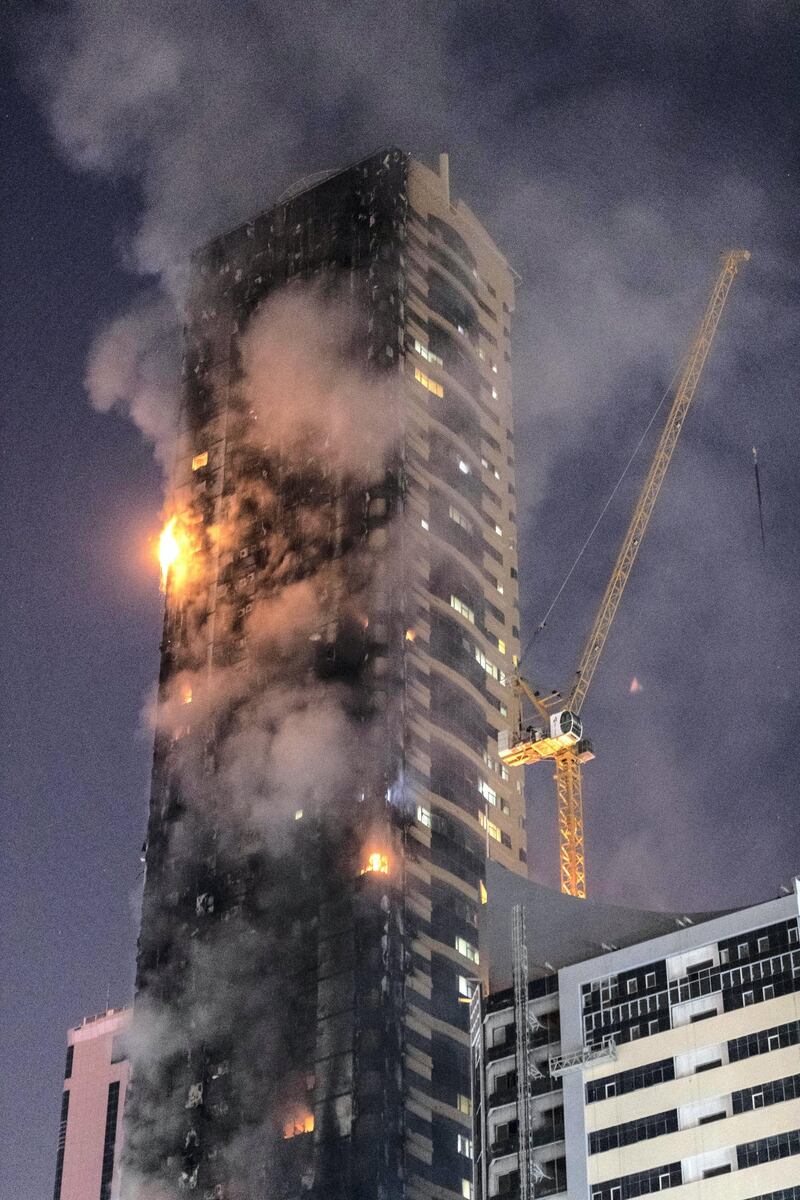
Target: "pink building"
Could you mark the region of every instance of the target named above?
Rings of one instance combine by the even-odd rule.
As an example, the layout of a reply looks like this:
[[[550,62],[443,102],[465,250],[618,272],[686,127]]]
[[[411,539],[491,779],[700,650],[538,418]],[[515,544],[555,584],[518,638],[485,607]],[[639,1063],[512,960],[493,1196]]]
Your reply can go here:
[[[54,1200],[116,1200],[119,1189],[119,1163],[124,1102],[129,1073],[129,1065],[124,1045],[124,1035],[131,1022],[131,1008],[116,1008],[83,1020],[81,1024],[69,1031],[57,1155]]]

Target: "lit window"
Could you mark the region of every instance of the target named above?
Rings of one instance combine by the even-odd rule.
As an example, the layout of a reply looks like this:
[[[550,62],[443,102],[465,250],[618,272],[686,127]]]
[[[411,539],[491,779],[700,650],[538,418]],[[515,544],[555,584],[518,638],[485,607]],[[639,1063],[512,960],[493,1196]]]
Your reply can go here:
[[[473,527],[471,522],[458,509],[451,505],[449,507],[449,515],[451,519],[468,533],[472,533]]]
[[[458,992],[460,997],[471,999],[473,992],[473,985],[470,979],[462,975],[458,975]]]
[[[493,399],[496,400],[498,399],[498,392],[496,388],[497,387],[492,386],[491,393]]]
[[[487,802],[493,806],[497,806],[497,792],[484,780],[479,778],[478,789],[480,794]]]
[[[450,606],[472,624],[475,624],[475,613],[470,607],[457,596],[451,595],[450,600]]]
[[[498,649],[502,655],[506,653],[506,642],[502,639],[498,638]]]
[[[417,821],[422,825],[428,828],[431,828],[432,823],[430,810],[418,804],[417,809]]]
[[[464,1115],[470,1116],[472,1112],[472,1106],[470,1098],[462,1094],[458,1094],[456,1108]]]
[[[422,518],[420,524],[423,530],[429,531],[429,523],[426,519]]]
[[[479,880],[479,894],[480,904],[483,905],[487,904],[488,900],[488,893],[485,884],[483,880]]]
[[[204,451],[194,456],[192,460],[192,471],[196,471],[204,467],[208,464],[209,456],[208,452]]]
[[[429,377],[416,367],[414,373],[415,380],[423,386],[428,391],[440,398],[444,396],[444,390],[442,386],[434,380]]]
[[[461,1192],[463,1200],[473,1200],[473,1191],[472,1182],[466,1179],[462,1179]]]
[[[486,657],[481,649],[475,646],[475,656],[476,660],[488,675],[502,684],[505,684],[505,675],[499,668]]]
[[[455,947],[458,952],[471,961],[475,963],[479,963],[479,953],[477,949],[463,937],[457,936],[455,940]]]
[[[471,473],[469,465],[463,460],[459,459],[458,463],[459,471],[467,476]]]
[[[499,709],[501,716],[506,717],[508,716],[508,711],[507,707],[504,703],[500,702]]]
[[[479,347],[478,352],[479,357],[481,360],[485,360],[485,353],[483,349]]]
[[[497,536],[502,537],[502,528],[496,523],[495,522],[494,529],[494,530]]]
[[[295,811],[294,816],[295,821],[301,820],[303,817],[303,809],[299,809]]]
[[[486,829],[488,836],[499,843],[502,839],[500,830],[487,816],[482,809],[479,813],[479,822],[482,828]]]
[[[502,583],[498,582],[495,585],[497,591],[500,595],[504,595],[504,587]]]
[[[414,341],[414,349],[423,359],[435,365],[443,366],[443,359],[423,345],[416,339]]]
[[[498,372],[498,368],[496,363],[492,362],[491,365],[491,369],[493,373],[497,374]]]
[[[457,1136],[457,1147],[459,1153],[471,1159],[473,1152],[473,1145],[471,1139],[460,1133]]]

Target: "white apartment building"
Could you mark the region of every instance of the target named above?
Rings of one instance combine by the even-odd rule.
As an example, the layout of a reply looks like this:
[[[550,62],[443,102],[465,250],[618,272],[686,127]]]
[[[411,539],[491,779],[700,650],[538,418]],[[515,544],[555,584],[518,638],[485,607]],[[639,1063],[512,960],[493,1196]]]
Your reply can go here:
[[[668,1189],[673,1200],[800,1200],[800,965],[798,881],[778,898],[735,911],[713,915],[646,913],[576,900],[513,878],[496,867],[489,874],[489,897],[481,943],[489,960],[489,975],[472,1005],[473,1108],[476,1171],[473,1188],[474,1200],[496,1197],[566,1195],[571,1200],[625,1200]],[[522,903],[526,912],[532,978],[529,985],[529,1176],[519,1179],[519,1074],[510,968],[510,907]]]

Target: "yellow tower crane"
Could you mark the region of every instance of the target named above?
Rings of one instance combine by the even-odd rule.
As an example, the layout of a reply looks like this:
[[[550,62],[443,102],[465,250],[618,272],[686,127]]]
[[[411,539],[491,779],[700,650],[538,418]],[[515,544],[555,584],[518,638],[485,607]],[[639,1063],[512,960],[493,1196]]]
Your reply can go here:
[[[500,732],[498,739],[499,756],[506,765],[518,766],[545,760],[554,760],[558,807],[561,892],[581,898],[586,897],[586,879],[581,774],[581,764],[594,757],[590,741],[584,738],[580,713],[649,522],[712,343],[730,289],[741,263],[751,258],[748,250],[732,250],[723,255],[721,267],[698,331],[690,347],[664,427],[577,668],[574,684],[566,701],[556,691],[544,697],[518,673],[511,681],[514,695],[514,728]],[[543,728],[523,724],[523,695],[528,698],[545,724]]]

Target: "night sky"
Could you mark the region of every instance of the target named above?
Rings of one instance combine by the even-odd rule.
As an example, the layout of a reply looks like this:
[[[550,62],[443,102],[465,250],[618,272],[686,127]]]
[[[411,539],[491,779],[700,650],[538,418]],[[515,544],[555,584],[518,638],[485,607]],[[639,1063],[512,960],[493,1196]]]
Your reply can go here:
[[[74,4],[11,4],[12,34],[3,66],[2,283],[2,664],[3,938],[2,1196],[40,1200],[52,1191],[65,1030],[83,1016],[130,1000],[152,738],[141,715],[156,680],[161,607],[151,541],[158,529],[164,482],[151,442],[172,427],[170,357],[148,343],[113,359],[93,409],[83,383],[95,340],[112,321],[178,306],[187,249],[271,202],[293,179],[394,142],[426,161],[450,151],[452,187],[481,217],[521,276],[514,344],[523,639],[540,621],[662,394],[702,313],[722,250],[740,244],[754,253],[735,283],[715,347],[583,715],[599,756],[584,773],[589,892],[616,902],[690,909],[741,904],[770,896],[798,870],[798,583],[800,575],[796,304],[798,296],[798,16],[789,3],[487,3],[314,4],[303,1],[74,0]],[[540,686],[567,686],[646,466],[650,437],[525,665]],[[529,779],[529,856],[537,879],[558,882],[553,785],[546,767]],[[767,550],[761,548],[751,446],[760,457]]]

